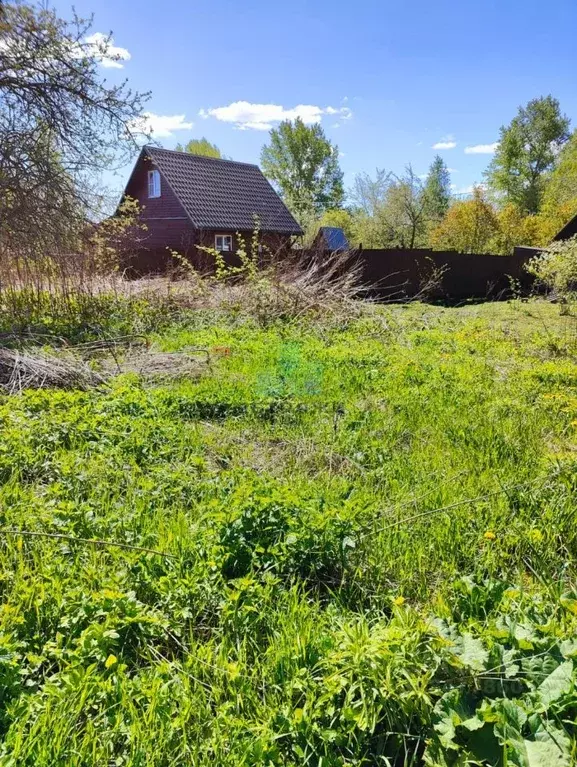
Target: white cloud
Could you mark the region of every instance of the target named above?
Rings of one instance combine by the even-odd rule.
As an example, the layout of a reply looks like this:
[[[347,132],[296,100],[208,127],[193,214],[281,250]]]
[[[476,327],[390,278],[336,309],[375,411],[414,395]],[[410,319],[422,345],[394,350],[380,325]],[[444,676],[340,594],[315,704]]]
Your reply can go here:
[[[457,173],[459,172],[458,169],[452,168],[453,167],[448,167],[447,169],[449,173]]]
[[[258,104],[245,101],[237,101],[226,106],[208,109],[201,109],[199,113],[203,120],[211,117],[224,122],[234,124],[234,127],[240,130],[256,130],[269,131],[275,124],[285,120],[293,120],[300,117],[306,125],[319,122],[324,115],[338,116],[340,120],[349,120],[352,116],[352,112],[349,107],[344,106],[337,108],[332,106],[322,107],[314,105],[298,105],[292,108],[288,108],[275,104]]]
[[[432,149],[446,150],[456,148],[457,144],[452,134],[442,137],[439,141],[432,145]]]
[[[114,45],[113,38],[102,33],[97,32],[85,38],[82,42],[70,41],[65,52],[73,59],[81,59],[85,57],[93,57],[102,67],[122,69],[125,62],[131,59],[131,54],[127,49]],[[20,57],[28,55],[32,61],[33,54],[25,49],[22,38],[6,37],[0,40],[0,51],[8,56],[13,55]],[[41,63],[46,64],[52,64],[54,60],[47,56]]]
[[[114,45],[113,38],[98,32],[97,32],[85,38],[86,47],[84,52],[94,56],[104,68],[123,68],[123,62],[130,60],[131,55],[127,49]]]
[[[132,123],[130,128],[136,133],[152,134],[154,138],[164,138],[171,137],[175,131],[186,130],[193,129],[194,123],[186,121],[184,114],[178,115],[160,115],[150,112],[144,112],[141,120]]]
[[[464,154],[491,154],[495,152],[498,146],[498,142],[495,142],[491,144],[482,144],[470,146],[465,147]]]

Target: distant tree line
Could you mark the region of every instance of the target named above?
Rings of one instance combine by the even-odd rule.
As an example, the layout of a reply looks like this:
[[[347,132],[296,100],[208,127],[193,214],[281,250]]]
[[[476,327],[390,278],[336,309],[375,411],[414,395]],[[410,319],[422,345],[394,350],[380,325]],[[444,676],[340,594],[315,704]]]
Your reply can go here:
[[[352,188],[345,196],[338,148],[329,141],[319,124],[307,126],[300,119],[284,122],[271,131],[269,144],[262,149],[261,167],[306,231],[309,243],[320,225],[338,226],[344,230],[352,246],[362,245],[366,248],[403,248],[426,247],[472,252],[510,253],[515,245],[546,245],[577,210],[577,131],[570,133],[570,121],[561,111],[559,102],[550,95],[532,100],[518,111],[510,124],[502,127],[496,152],[484,175],[484,181],[474,187],[468,199],[459,199],[452,194],[449,170],[440,155],[434,158],[425,179],[416,175],[410,164],[401,175],[377,168],[373,176],[363,173],[357,175]]]
[[[496,152],[485,173],[483,183],[475,187],[469,199],[457,199],[452,193],[449,170],[440,155],[434,158],[424,179],[408,164],[400,175],[377,168],[374,174],[357,174],[351,189],[345,190],[338,149],[327,137],[319,124],[307,125],[301,120],[285,121],[272,131],[260,158],[263,170],[306,231],[305,242],[310,242],[321,224],[343,227],[352,246],[453,249],[468,252],[510,253],[515,244],[545,245],[577,211],[577,136],[555,98],[547,96],[530,100],[501,131]],[[105,192],[99,180],[101,171],[123,167],[137,153],[144,129],[143,108],[149,95],[132,91],[125,83],[111,84],[102,76],[101,63],[119,56],[108,37],[89,35],[91,19],[62,20],[53,9],[24,1],[0,2],[0,254],[22,248],[36,256],[57,248],[69,250],[76,247],[76,234],[106,206]],[[223,158],[219,148],[203,137],[176,148],[214,158]]]

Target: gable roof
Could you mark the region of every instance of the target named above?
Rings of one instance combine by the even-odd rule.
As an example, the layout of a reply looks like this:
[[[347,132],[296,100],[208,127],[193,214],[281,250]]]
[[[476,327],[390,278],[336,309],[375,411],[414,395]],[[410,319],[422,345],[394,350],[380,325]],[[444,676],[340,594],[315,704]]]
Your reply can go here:
[[[301,228],[257,165],[195,155],[185,152],[145,145],[141,155],[149,158],[176,196],[196,229],[235,231],[240,230],[253,230],[255,226],[255,215],[259,218],[260,231],[296,235],[303,233]]]
[[[316,240],[317,241],[323,240],[326,248],[330,250],[349,250],[349,243],[347,238],[344,233],[343,229],[338,227],[331,227],[325,226],[320,228]]]
[[[554,236],[554,241],[567,239],[577,234],[577,214]]]

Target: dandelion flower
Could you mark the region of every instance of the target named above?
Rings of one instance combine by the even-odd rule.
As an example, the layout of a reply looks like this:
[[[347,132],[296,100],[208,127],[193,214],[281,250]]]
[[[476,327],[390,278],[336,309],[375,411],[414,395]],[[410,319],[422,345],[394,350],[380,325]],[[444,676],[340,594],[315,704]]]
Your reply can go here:
[[[487,540],[495,540],[496,536],[494,532],[489,530],[484,533],[484,538]]]
[[[534,543],[538,543],[542,542],[543,538],[543,534],[540,529],[535,528],[529,531],[529,536],[530,540]]]
[[[405,603],[405,599],[401,596],[396,596],[392,601],[395,606],[401,606]]]

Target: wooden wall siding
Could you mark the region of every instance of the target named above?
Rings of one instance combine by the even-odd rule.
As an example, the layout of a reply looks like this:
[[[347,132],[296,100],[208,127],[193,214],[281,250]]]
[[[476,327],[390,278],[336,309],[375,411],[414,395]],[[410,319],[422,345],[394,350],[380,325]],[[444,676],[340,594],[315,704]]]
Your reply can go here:
[[[198,270],[203,273],[214,273],[215,261],[213,256],[198,248],[197,245],[210,248],[214,248],[216,234],[231,234],[233,238],[233,252],[223,254],[226,261],[234,265],[241,264],[236,255],[239,245],[238,234],[224,230],[206,231],[199,232],[188,226],[178,227],[179,221],[146,221],[149,230],[138,235],[139,240],[135,249],[126,248],[127,254],[124,258],[123,268],[134,276],[149,274],[161,274],[179,265],[178,259],[170,258],[170,250],[174,250],[184,257]],[[291,237],[283,235],[264,233],[260,237],[260,241],[276,259],[284,257],[290,249]],[[251,246],[252,232],[241,232],[247,247]],[[265,251],[262,255],[263,262],[268,258]]]
[[[148,198],[148,171],[156,168],[147,157],[137,165],[126,189],[126,194],[138,200],[143,208],[142,219],[167,218],[178,218],[188,220],[185,210],[165,180],[161,176],[161,197],[153,198]]]
[[[233,238],[233,253],[237,250],[239,244],[236,232],[232,232],[222,229],[211,231],[197,231],[190,221],[184,209],[166,181],[161,176],[161,195],[157,198],[148,198],[148,171],[156,168],[147,157],[136,167],[125,193],[139,202],[142,208],[140,219],[147,229],[139,232],[135,242],[134,251],[126,261],[125,266],[140,274],[149,273],[160,273],[166,270],[172,262],[168,255],[168,250],[174,250],[190,259],[197,268],[210,269],[214,261],[211,257],[196,248],[197,244],[214,249],[216,234],[231,234]],[[263,233],[260,239],[274,254],[285,249],[290,245],[290,236],[271,233]],[[252,231],[241,232],[248,247],[252,237]]]

